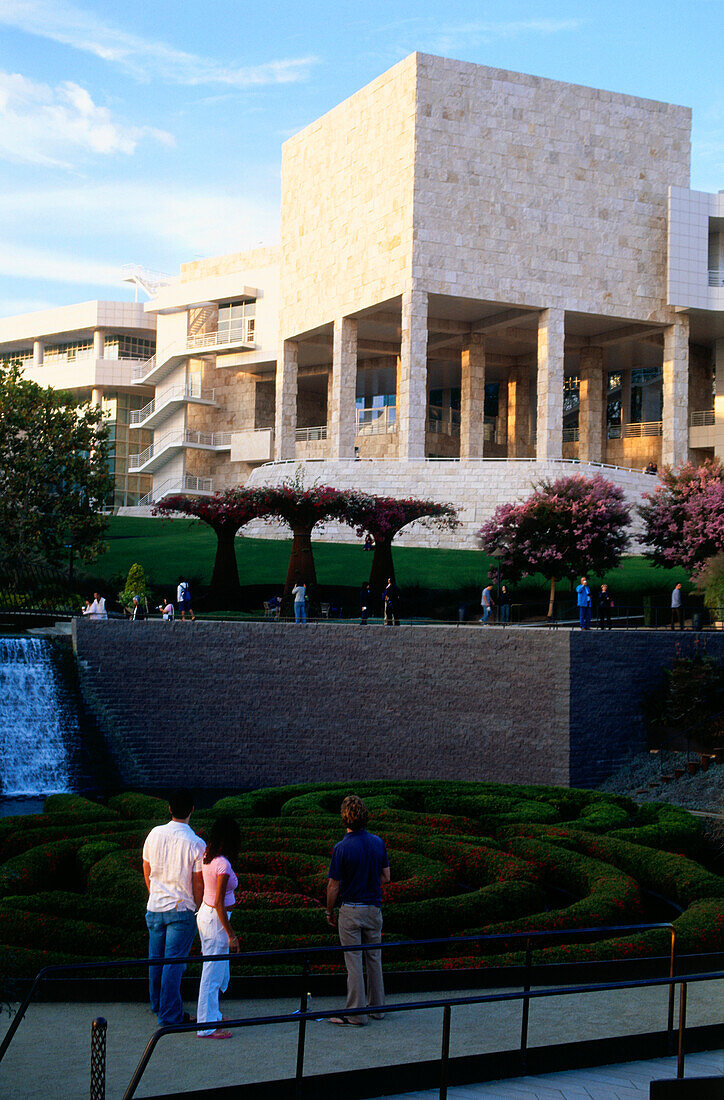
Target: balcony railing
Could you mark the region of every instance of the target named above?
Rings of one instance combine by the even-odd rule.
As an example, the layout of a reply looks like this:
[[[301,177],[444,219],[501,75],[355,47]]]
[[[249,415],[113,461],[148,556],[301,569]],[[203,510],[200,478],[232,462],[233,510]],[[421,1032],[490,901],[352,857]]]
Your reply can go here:
[[[187,399],[205,401],[209,403],[214,403],[214,390],[201,390],[200,380],[197,382],[188,383],[184,386],[178,386],[164,391],[141,409],[132,411],[130,415],[130,427],[138,426],[164,407],[174,401]]]
[[[152,458],[156,457],[169,448],[182,448],[186,446],[198,447],[217,450],[229,449],[231,445],[231,432],[208,433],[186,429],[167,433],[139,454],[129,456],[129,471],[140,469],[148,463]]]
[[[570,443],[579,442],[580,429],[577,427],[564,427],[562,433],[562,443]]]
[[[191,335],[187,337],[186,345],[189,350],[226,345],[236,343],[243,343],[254,344],[255,328],[255,318],[246,318],[240,321],[221,326],[215,331]]]
[[[460,434],[461,415],[459,410],[448,407],[440,407],[428,405],[427,431],[432,434],[455,436]]]
[[[302,428],[297,428],[295,432],[295,440],[298,442],[311,442],[325,440],[327,439],[327,425]]]
[[[188,474],[179,479],[167,479],[160,486],[156,487],[138,501],[139,506],[147,506],[160,501],[165,497],[178,493],[210,493],[214,492],[213,478],[208,477],[204,478]]]
[[[381,407],[356,408],[356,435],[370,435],[391,433],[397,431],[397,411],[395,406],[385,406]]]
[[[710,269],[708,272],[708,283],[710,287],[724,287],[724,271],[719,269]]]
[[[690,412],[690,420],[689,422],[691,427],[696,427],[713,426],[715,423],[715,411],[712,409],[709,410],[695,411]]]

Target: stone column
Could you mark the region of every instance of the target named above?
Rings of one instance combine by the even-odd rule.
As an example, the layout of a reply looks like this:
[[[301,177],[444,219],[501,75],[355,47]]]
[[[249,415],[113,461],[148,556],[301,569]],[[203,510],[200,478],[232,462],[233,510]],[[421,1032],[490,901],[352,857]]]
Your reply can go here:
[[[540,312],[538,326],[537,387],[537,437],[536,456],[538,460],[554,460],[562,458],[563,398],[564,362],[564,312],[560,309],[547,309]]]
[[[674,324],[666,328],[664,333],[663,384],[662,464],[677,467],[688,460],[688,403],[689,319],[687,314],[678,314]]]
[[[427,411],[427,293],[419,289],[403,292],[401,317],[402,331],[397,397],[398,458],[425,458],[425,430]]]
[[[104,354],[105,344],[105,331],[100,329],[96,329],[93,334],[93,354],[95,359],[102,359],[106,356]]]
[[[39,339],[33,341],[33,366],[36,367],[42,366],[44,355],[44,342]]]
[[[581,348],[580,357],[579,419],[579,461],[601,462],[603,458],[603,394],[604,388],[603,373],[603,349],[599,347]]]
[[[357,322],[349,318],[341,318],[334,321],[332,375],[329,389],[328,432],[330,443],[329,454],[331,458],[345,458],[354,456],[356,383],[357,377]]]
[[[715,396],[714,401],[715,407],[714,456],[724,460],[724,339],[716,340],[714,346]]]
[[[297,418],[298,368],[298,345],[296,341],[284,340],[281,357],[277,360],[275,418],[275,460],[294,459]]]
[[[498,404],[498,413],[495,438],[496,444],[500,446],[505,446],[507,442],[508,424],[508,383],[501,381],[499,385]]]
[[[485,335],[472,333],[463,343],[461,354],[461,400],[460,423],[460,458],[477,458],[483,456],[484,448],[485,355]]]
[[[507,393],[507,456],[512,458],[519,457],[525,457],[530,440],[530,380],[528,367],[524,365],[517,365],[511,369],[508,380]]]
[[[104,395],[104,391],[102,387],[95,387],[92,389],[91,400],[91,404],[95,407],[101,408]]]
[[[631,412],[631,379],[632,373],[630,369],[624,369],[621,373],[621,439],[624,439],[624,428],[630,422]]]

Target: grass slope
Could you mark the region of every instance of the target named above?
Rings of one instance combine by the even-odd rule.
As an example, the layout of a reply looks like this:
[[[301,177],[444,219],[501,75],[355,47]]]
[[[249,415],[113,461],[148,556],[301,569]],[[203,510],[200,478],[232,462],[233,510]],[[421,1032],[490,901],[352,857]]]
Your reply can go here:
[[[131,564],[140,563],[152,584],[171,589],[181,573],[206,585],[210,580],[216,545],[215,534],[205,525],[196,521],[147,519],[134,517],[112,517],[109,523],[106,553],[86,569],[89,575],[109,583],[125,577]],[[453,591],[480,587],[493,562],[479,551],[401,547],[394,550],[397,579],[400,586]],[[284,583],[292,540],[239,538],[236,547],[241,584],[268,584],[272,590]],[[334,544],[317,541],[315,545],[315,559],[319,583],[326,585],[360,586],[368,578],[372,555],[363,551],[361,544]],[[682,569],[665,570],[651,566],[644,558],[631,556],[624,559],[622,566],[604,577],[621,600],[622,595],[653,593],[670,590],[678,580],[687,585],[688,578]],[[545,588],[543,577],[527,578],[515,591]]]

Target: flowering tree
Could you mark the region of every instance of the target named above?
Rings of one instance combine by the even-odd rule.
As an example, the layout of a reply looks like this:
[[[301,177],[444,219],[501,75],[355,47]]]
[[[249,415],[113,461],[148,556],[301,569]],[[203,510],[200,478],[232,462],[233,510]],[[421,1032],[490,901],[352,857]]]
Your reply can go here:
[[[602,573],[618,565],[628,541],[627,529],[631,507],[624,502],[623,491],[600,475],[590,478],[576,475],[551,481],[544,480],[537,484],[532,495],[524,502],[500,506],[478,534],[483,548],[488,554],[497,553],[502,568],[514,577],[541,572],[551,583],[548,615],[552,618],[556,580],[587,571]]]
[[[259,490],[238,487],[219,492],[210,497],[195,497],[183,495],[169,496],[153,508],[153,515],[166,515],[181,513],[201,520],[213,529],[217,537],[217,546],[211,582],[211,592],[215,598],[232,603],[241,595],[235,547],[235,538],[238,530],[252,520],[268,513]]]
[[[285,596],[291,592],[297,577],[307,584],[316,584],[316,573],[311,542],[313,527],[326,520],[350,521],[350,502],[354,494],[327,486],[316,486],[306,489],[297,481],[279,486],[261,487],[255,491],[265,515],[274,516],[291,528],[293,539],[285,586]]]
[[[654,492],[646,496],[647,503],[640,506],[639,511],[645,527],[646,555],[655,564],[667,567],[679,565],[695,573],[709,559],[724,549],[724,466],[718,458],[696,466],[688,462],[677,472],[670,467],[665,468],[661,476],[661,483]]]
[[[388,578],[395,578],[392,550],[393,539],[403,527],[416,520],[424,519],[429,526],[451,530],[459,526],[456,509],[450,504],[444,504],[429,500],[409,498],[405,499],[371,496],[356,493],[350,495],[350,521],[359,535],[370,534],[374,541],[374,550],[369,581],[371,593],[378,596],[385,587]]]

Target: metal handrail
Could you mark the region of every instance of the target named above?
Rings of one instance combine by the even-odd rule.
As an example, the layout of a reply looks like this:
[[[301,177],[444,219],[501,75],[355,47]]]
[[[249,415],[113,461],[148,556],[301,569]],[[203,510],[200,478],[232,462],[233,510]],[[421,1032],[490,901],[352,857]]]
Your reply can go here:
[[[628,438],[656,437],[663,435],[663,426],[662,421],[655,421],[651,422],[629,422],[624,425],[622,431],[622,438]]]
[[[185,474],[180,480],[171,478],[166,480],[162,484],[140,498],[138,502],[138,506],[146,506],[162,500],[164,496],[187,491],[192,492],[214,493],[213,477],[201,477],[194,475]]]
[[[537,457],[478,456],[461,457],[407,457],[397,458],[365,456],[361,457],[309,458],[306,462],[331,462],[343,464],[362,461],[363,462],[381,463],[393,461],[397,464],[430,463],[523,463],[536,467],[541,464]],[[579,469],[583,465],[629,473],[642,474],[640,467],[625,467],[608,463],[587,460],[582,463],[579,459],[557,458],[544,461],[561,465],[574,466]],[[299,460],[295,458],[271,460],[261,464],[260,468],[273,466],[298,465]]]
[[[3,1058],[41,982],[48,977],[62,973],[81,972],[92,970],[111,970],[203,962],[208,960],[229,961],[272,959],[301,959],[304,968],[303,975],[306,980],[310,957],[356,951],[416,948],[439,945],[450,946],[467,943],[508,942],[514,940],[526,939],[526,982],[529,986],[532,942],[546,939],[597,936],[604,938],[614,933],[637,932],[666,929],[671,935],[670,960],[670,976],[674,973],[676,953],[676,931],[671,921],[654,923],[488,934],[451,937],[438,937],[420,940],[389,941],[385,943],[343,946],[336,944],[297,948],[282,948],[224,954],[179,956],[168,960],[151,958],[120,960],[100,960],[82,963],[53,964],[39,970],[0,1044],[0,1063]]]
[[[715,423],[715,409],[691,411],[689,423],[691,427],[706,426],[713,426]]]
[[[371,1010],[382,1015],[442,1008],[444,1014],[440,1066],[440,1100],[447,1098],[447,1081],[451,1011],[453,1007],[521,1001],[528,1006],[530,1001],[553,997],[665,986],[670,988],[669,1003],[674,1003],[676,984],[680,986],[677,1062],[677,1079],[683,1079],[685,1066],[686,999],[688,984],[724,979],[724,970],[683,977],[654,978],[561,987],[552,987],[508,993],[495,993],[464,997],[431,999],[424,1001],[368,1006],[364,1008],[343,1010],[345,1016],[366,1016]],[[296,1097],[301,1100],[304,1074],[304,1051],[307,1021],[325,1020],[339,1016],[339,1009],[307,1011],[306,1004],[304,1010],[291,1013],[224,1020],[224,1030],[283,1023],[298,1023],[297,1065],[295,1079]],[[132,1100],[155,1048],[162,1037],[172,1034],[183,1034],[218,1023],[214,1021],[162,1026],[152,1035],[121,1100]],[[673,1017],[668,1028],[669,1048],[673,1054]],[[526,1064],[527,1044],[520,1049],[522,1064]],[[361,945],[373,951],[382,945]]]
[[[714,269],[708,269],[708,285],[711,287],[724,287],[724,270]]]
[[[310,442],[327,440],[327,425],[322,425],[295,429],[295,442]]]
[[[131,427],[139,426],[154,413],[159,412],[167,405],[177,400],[195,400],[210,403],[214,402],[214,390],[202,390],[200,385],[192,384],[173,387],[164,391],[152,400],[142,409],[131,411],[129,423]]]

